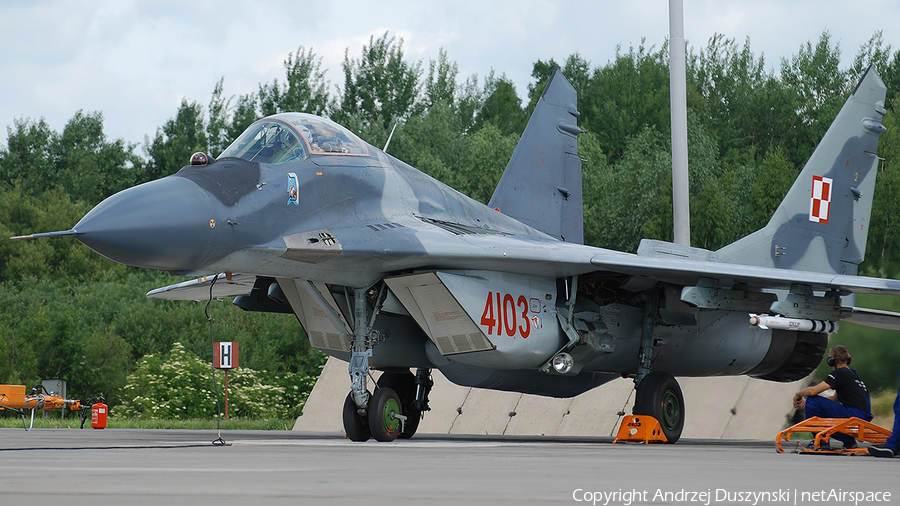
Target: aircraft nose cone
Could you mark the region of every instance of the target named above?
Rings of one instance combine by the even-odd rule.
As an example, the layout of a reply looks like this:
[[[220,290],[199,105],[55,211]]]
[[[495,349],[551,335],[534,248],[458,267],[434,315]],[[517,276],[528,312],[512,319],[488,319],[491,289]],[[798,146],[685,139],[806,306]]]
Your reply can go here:
[[[191,181],[181,177],[170,176],[121,191],[101,202],[78,222],[74,228],[78,240],[101,255],[121,263],[138,267],[174,271],[186,271],[199,268],[208,256],[219,225],[212,203],[204,190]]]

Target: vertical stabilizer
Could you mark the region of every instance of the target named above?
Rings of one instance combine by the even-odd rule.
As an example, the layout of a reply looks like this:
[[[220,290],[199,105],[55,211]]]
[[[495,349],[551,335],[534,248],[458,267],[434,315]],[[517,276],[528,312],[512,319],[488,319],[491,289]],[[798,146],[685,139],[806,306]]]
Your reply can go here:
[[[863,261],[868,233],[878,162],[876,154],[879,136],[885,129],[882,123],[886,87],[874,68],[870,66],[846,102],[766,227],[718,251],[718,260],[725,262],[820,272],[856,274],[858,264]]]
[[[581,161],[577,153],[577,135],[582,133],[575,122],[578,116],[576,91],[559,70],[555,70],[536,107],[488,205],[534,228],[567,242],[583,243],[583,211]]]

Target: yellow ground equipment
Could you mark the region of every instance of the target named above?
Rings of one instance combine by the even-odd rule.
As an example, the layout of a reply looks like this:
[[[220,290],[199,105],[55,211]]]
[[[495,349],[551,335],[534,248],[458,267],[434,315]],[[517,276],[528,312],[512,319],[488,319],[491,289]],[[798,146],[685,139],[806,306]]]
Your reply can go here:
[[[861,455],[867,454],[867,449],[859,447],[851,449],[836,448],[836,450],[821,446],[828,441],[832,434],[839,432],[855,437],[859,441],[863,441],[878,444],[884,444],[892,431],[855,417],[847,418],[826,418],[812,417],[778,433],[776,440],[777,452],[783,454],[782,441],[790,441],[792,433],[801,432],[814,433],[813,448],[802,448],[799,442],[794,452],[799,453]]]
[[[70,410],[82,410],[82,428],[85,420],[84,409],[79,400],[67,399],[53,393],[47,392],[43,386],[38,384],[27,395],[25,385],[0,385],[0,409],[8,409],[17,412],[22,415],[24,428],[28,430],[33,427],[34,415],[35,410],[41,409],[45,411],[56,409],[64,409],[67,405]],[[27,409],[31,409],[31,424],[26,426],[26,413]]]

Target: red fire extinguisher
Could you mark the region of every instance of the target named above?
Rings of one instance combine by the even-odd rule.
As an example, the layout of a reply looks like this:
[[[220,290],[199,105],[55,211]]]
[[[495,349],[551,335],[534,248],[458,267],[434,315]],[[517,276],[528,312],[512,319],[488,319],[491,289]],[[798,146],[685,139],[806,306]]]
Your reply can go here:
[[[104,399],[101,397],[99,401],[91,406],[91,427],[95,429],[103,429],[107,427],[107,416],[108,406],[104,403]]]

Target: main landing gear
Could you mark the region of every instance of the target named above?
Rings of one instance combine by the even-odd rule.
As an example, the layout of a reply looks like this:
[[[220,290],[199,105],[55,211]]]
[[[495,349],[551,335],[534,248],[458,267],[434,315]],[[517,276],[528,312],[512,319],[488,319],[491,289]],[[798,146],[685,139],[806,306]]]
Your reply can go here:
[[[637,386],[635,403],[632,414],[639,415],[651,415],[659,422],[668,443],[674,443],[680,438],[684,425],[684,419],[685,413],[683,396],[679,385],[676,380],[671,374],[655,371],[647,375]]]
[[[382,286],[381,291],[367,290],[355,290],[353,296],[354,303],[352,344],[349,367],[351,382],[351,390],[345,400],[342,412],[343,425],[348,438],[353,441],[367,441],[370,437],[380,441],[392,441],[398,437],[409,438],[415,434],[422,413],[428,410],[428,394],[433,384],[430,378],[430,369],[417,369],[415,376],[408,371],[399,372],[389,371],[383,373],[378,381],[374,393],[367,390],[367,380],[369,376],[369,358],[378,339],[377,333],[372,326],[386,294],[386,287]],[[371,319],[367,319],[367,296],[375,296],[375,306]]]
[[[653,337],[653,328],[658,307],[659,293],[655,292],[648,295],[644,301],[644,311],[638,372],[635,380],[636,384],[635,404],[633,410],[634,415],[651,415],[659,422],[668,443],[675,443],[680,437],[684,426],[685,412],[683,395],[677,380],[671,374],[659,371],[651,371],[653,345],[657,344]]]

